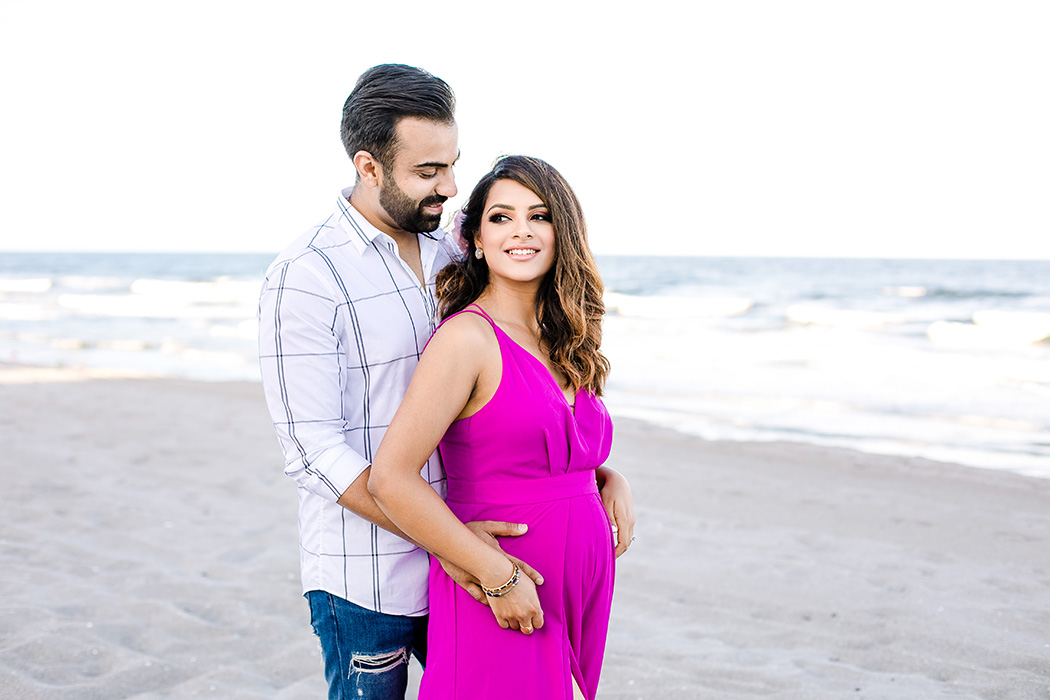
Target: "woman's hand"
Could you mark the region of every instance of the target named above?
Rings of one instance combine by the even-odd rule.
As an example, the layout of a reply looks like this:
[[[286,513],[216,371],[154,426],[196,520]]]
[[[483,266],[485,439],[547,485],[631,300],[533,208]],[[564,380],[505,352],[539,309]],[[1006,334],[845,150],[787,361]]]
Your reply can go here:
[[[530,577],[522,573],[517,584],[509,591],[500,597],[489,597],[489,606],[500,626],[505,629],[519,630],[526,635],[531,634],[536,629],[542,628],[544,619],[535,584]]]
[[[613,530],[613,541],[615,545],[615,554],[617,558],[625,553],[634,539],[635,518],[633,510],[633,499],[628,481],[625,477],[613,469],[604,466],[597,469],[597,473],[601,500],[608,514]]]

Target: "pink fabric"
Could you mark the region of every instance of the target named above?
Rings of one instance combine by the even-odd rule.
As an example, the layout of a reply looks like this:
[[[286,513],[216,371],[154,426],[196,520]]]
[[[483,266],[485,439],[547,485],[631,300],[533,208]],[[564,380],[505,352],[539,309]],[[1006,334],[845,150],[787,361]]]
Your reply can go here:
[[[546,579],[538,591],[544,614],[544,627],[527,636],[519,631],[501,629],[490,611],[451,581],[437,562],[431,562],[428,661],[419,693],[420,700],[534,698],[572,700],[571,680],[574,676],[587,699],[596,695],[606,640],[613,589],[615,560],[609,520],[596,490],[594,471],[609,455],[613,426],[603,403],[586,390],[577,393],[575,415],[547,367],[511,339],[479,308],[464,311],[481,315],[491,323],[501,348],[502,378],[494,396],[477,414],[451,424],[439,447],[448,477],[448,506],[462,520],[496,520],[527,523],[530,529],[524,536],[501,539],[502,548],[534,566]]]

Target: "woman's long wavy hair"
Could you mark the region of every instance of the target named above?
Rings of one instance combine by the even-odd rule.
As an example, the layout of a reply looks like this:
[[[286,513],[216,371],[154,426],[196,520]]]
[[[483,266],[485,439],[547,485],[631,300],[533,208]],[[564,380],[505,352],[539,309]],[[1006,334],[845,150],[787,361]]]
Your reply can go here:
[[[568,183],[558,171],[543,160],[525,156],[504,156],[476,185],[463,209],[461,231],[467,247],[465,256],[445,268],[437,278],[440,317],[445,318],[463,309],[478,299],[489,283],[489,273],[486,261],[475,257],[475,239],[480,229],[484,208],[493,184],[499,180],[513,180],[535,193],[547,208],[552,220],[555,237],[554,264],[541,282],[537,300],[536,316],[541,332],[541,343],[554,365],[564,373],[573,391],[583,387],[600,397],[609,371],[609,362],[600,350],[604,311],[603,286],[597,266],[588,246],[585,221],[579,201]]]

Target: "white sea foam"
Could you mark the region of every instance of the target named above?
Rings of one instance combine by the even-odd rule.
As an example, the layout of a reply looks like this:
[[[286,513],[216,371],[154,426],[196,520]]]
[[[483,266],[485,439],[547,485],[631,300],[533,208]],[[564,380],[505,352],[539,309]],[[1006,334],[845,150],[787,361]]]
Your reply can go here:
[[[635,317],[655,319],[682,319],[723,317],[734,316],[745,313],[753,306],[753,300],[736,297],[723,297],[709,298],[662,296],[640,296],[609,292],[605,292],[604,299],[607,311],[625,317]]]
[[[129,283],[128,279],[109,276],[64,275],[57,278],[55,286],[65,290],[73,290],[77,292],[123,291],[128,289]]]
[[[9,301],[0,302],[0,319],[7,321],[39,321],[52,320],[58,317],[58,310],[47,304],[35,300],[27,302]]]
[[[225,279],[203,282],[195,282],[149,279],[138,279],[131,284],[130,289],[133,294],[153,299],[176,299],[188,304],[241,304],[254,305],[258,298],[260,287],[259,281],[244,281]]]
[[[0,277],[0,293],[38,294],[46,292],[51,289],[52,283],[51,278],[33,278],[29,279],[9,278],[4,278]]]
[[[151,349],[154,345],[144,340],[136,339],[127,339],[117,340],[100,341],[96,346],[100,348],[126,352],[137,352]]]
[[[993,328],[1015,332],[1034,338],[1033,343],[1050,337],[1050,313],[1041,312],[995,310],[982,310],[974,313],[973,318],[975,324],[988,328]]]
[[[981,310],[973,314],[971,323],[943,320],[932,323],[927,330],[927,334],[934,342],[952,347],[982,349],[1004,349],[1028,345],[1041,342],[1050,338],[1050,313],[1018,311],[992,310]]]
[[[65,309],[89,316],[153,319],[196,319],[243,318],[246,313],[245,305],[219,302],[203,304],[196,299],[158,294],[141,294],[134,293],[120,295],[62,294],[57,299],[57,304]]]
[[[869,328],[906,322],[907,318],[902,315],[859,309],[846,309],[810,304],[795,304],[788,307],[786,315],[790,321],[801,324],[827,326],[847,328]]]

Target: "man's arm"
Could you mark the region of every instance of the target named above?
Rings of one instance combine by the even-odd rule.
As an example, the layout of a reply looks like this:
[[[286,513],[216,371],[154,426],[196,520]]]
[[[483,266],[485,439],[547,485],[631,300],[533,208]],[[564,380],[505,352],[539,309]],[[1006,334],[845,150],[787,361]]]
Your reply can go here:
[[[259,354],[263,388],[276,432],[286,459],[285,472],[304,488],[330,501],[336,502],[369,465],[369,461],[346,444],[344,434],[341,358],[335,296],[328,283],[306,265],[287,263],[274,267],[265,281],[259,304]]]

